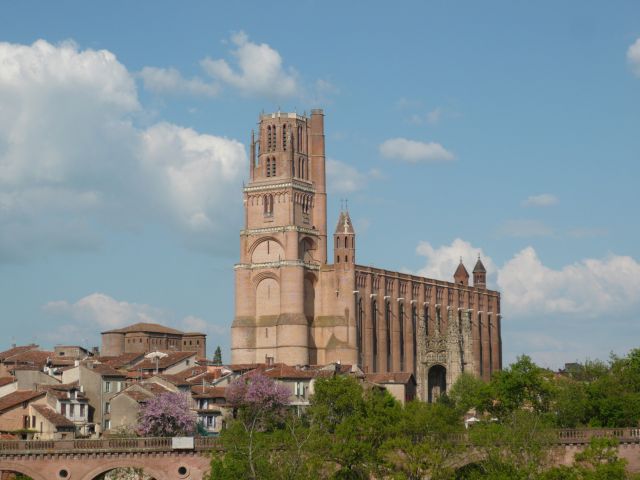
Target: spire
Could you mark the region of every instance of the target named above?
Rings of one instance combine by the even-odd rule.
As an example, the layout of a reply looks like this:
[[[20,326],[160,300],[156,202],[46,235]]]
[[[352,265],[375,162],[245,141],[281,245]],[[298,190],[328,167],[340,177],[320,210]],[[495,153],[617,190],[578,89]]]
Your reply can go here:
[[[355,234],[350,216],[348,211],[341,211],[339,217],[335,231],[335,234]]]
[[[480,255],[478,255],[478,259],[476,263],[474,268],[473,273],[486,273],[486,270],[481,260]]]
[[[460,262],[454,274],[454,282],[457,284],[468,285],[469,274],[464,265],[461,256]]]
[[[474,268],[473,272],[474,286],[484,288],[486,288],[486,270],[480,258],[480,255],[478,255],[478,259]]]

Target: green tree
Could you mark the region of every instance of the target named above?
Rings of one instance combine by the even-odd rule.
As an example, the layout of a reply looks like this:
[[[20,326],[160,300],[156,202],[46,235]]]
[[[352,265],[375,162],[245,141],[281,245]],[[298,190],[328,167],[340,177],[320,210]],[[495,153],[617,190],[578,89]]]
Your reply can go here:
[[[537,478],[549,467],[551,447],[555,438],[547,416],[532,411],[520,410],[515,410],[502,417],[501,422],[484,422],[471,428],[469,434],[471,442],[475,449],[478,460],[475,467],[462,472],[457,478],[471,480],[485,479],[506,480],[532,480]]]
[[[223,364],[221,347],[219,346],[218,345],[214,353],[213,360],[213,364],[219,366]]]
[[[415,401],[407,404],[402,411],[401,417],[391,437],[384,442],[381,447],[382,464],[381,469],[384,474],[411,480],[418,480],[426,478],[437,480],[453,479],[455,472],[453,466],[456,462],[456,457],[460,457],[464,448],[461,441],[463,428],[460,416],[453,408],[441,403],[431,404]]]
[[[505,369],[496,373],[490,384],[490,389],[493,400],[487,407],[493,414],[499,417],[508,416],[516,410],[524,408],[530,409],[538,413],[544,413],[549,411],[550,406],[554,391],[553,377],[551,372],[538,367],[528,356],[524,355],[517,358],[516,362]]]
[[[491,390],[489,385],[474,375],[465,372],[461,374],[449,390],[447,396],[461,416],[474,408],[479,413],[489,408],[491,404]]]
[[[311,448],[323,461],[321,468],[328,478],[341,479],[369,479],[381,466],[380,447],[391,435],[401,416],[401,407],[387,391],[374,388],[365,391],[355,378],[343,376],[337,376],[326,379],[319,379],[315,385],[315,393],[311,400],[311,406],[309,412],[313,430]]]

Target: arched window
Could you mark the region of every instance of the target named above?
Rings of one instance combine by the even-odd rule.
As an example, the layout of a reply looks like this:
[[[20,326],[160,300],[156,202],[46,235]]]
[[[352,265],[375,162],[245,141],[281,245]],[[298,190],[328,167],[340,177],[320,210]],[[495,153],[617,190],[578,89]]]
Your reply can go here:
[[[373,372],[378,372],[378,341],[377,318],[377,302],[374,298],[371,305],[372,325],[372,366]]]
[[[404,334],[404,304],[400,302],[399,309],[399,338],[400,346],[399,344],[400,350],[400,371],[405,371],[405,357]]]
[[[295,164],[295,160],[293,159],[291,159],[291,173],[292,177],[295,177],[295,171],[296,173]]]
[[[414,377],[417,370],[417,309],[414,304],[412,307],[412,315],[411,313],[412,319],[411,318],[412,326],[412,344],[413,366]]]
[[[478,333],[479,355],[479,369],[480,377],[484,376],[483,375],[483,346],[482,339],[483,335],[482,328],[482,314],[478,313]]]
[[[267,151],[271,151],[272,147],[272,131],[271,126],[267,126]]]
[[[271,160],[271,176],[274,177],[276,176],[276,160],[277,159],[273,158]]]
[[[348,254],[346,257],[345,255],[345,263],[348,263],[349,262],[348,258]]]
[[[356,330],[356,336],[358,355],[358,363],[361,368],[362,366],[363,342],[363,326],[364,314],[363,303],[362,298],[359,298],[358,301],[357,319]]]
[[[488,341],[488,345],[489,349],[488,353],[489,361],[489,375],[493,374],[492,373],[493,367],[493,359],[492,336],[492,323],[491,314],[488,314],[487,319]]]
[[[336,258],[336,263],[340,263],[340,257],[339,254]]]
[[[266,161],[266,176],[269,177],[271,176],[271,158],[267,158]]]
[[[441,308],[438,306],[436,306],[436,332],[438,335],[442,333],[441,328]]]
[[[430,313],[429,306],[424,305],[424,313],[425,333],[425,337],[429,337],[430,327]]]
[[[286,151],[287,147],[287,126],[286,124],[282,126],[282,140],[283,150]]]
[[[392,371],[392,367],[391,338],[391,306],[389,301],[385,301],[385,318],[386,340],[387,368],[388,372]]]
[[[336,237],[336,242],[337,242],[336,246],[337,248],[341,248],[341,237],[337,236],[339,237]]]
[[[301,151],[302,149],[302,127],[300,126],[298,126],[298,132],[297,145],[298,151]]]
[[[273,196],[270,194],[265,196],[263,200],[264,204],[264,212],[265,216],[272,216],[273,214]]]

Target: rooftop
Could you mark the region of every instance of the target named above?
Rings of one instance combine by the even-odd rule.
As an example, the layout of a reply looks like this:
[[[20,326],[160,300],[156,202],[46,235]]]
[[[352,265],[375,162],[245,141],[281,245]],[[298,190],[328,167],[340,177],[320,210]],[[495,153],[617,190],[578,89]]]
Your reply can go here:
[[[43,391],[27,390],[18,390],[0,398],[0,413],[10,408],[12,408],[24,402],[28,402],[29,401],[45,395],[47,393]]]
[[[35,404],[31,406],[46,419],[56,427],[75,427],[75,424],[64,416],[56,412],[52,409],[45,405]]]

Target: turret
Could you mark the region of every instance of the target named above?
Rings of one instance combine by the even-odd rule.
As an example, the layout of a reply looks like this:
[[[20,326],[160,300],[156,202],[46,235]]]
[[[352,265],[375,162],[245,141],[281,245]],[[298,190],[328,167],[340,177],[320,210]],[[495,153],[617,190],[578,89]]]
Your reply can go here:
[[[460,258],[460,262],[454,274],[454,283],[461,285],[468,286],[469,280],[469,275],[463,263],[462,258]]]
[[[486,270],[479,256],[473,271],[474,285],[476,287],[486,288]]]
[[[336,266],[343,265],[355,265],[355,233],[348,211],[341,211],[335,231],[334,236],[334,263]]]

